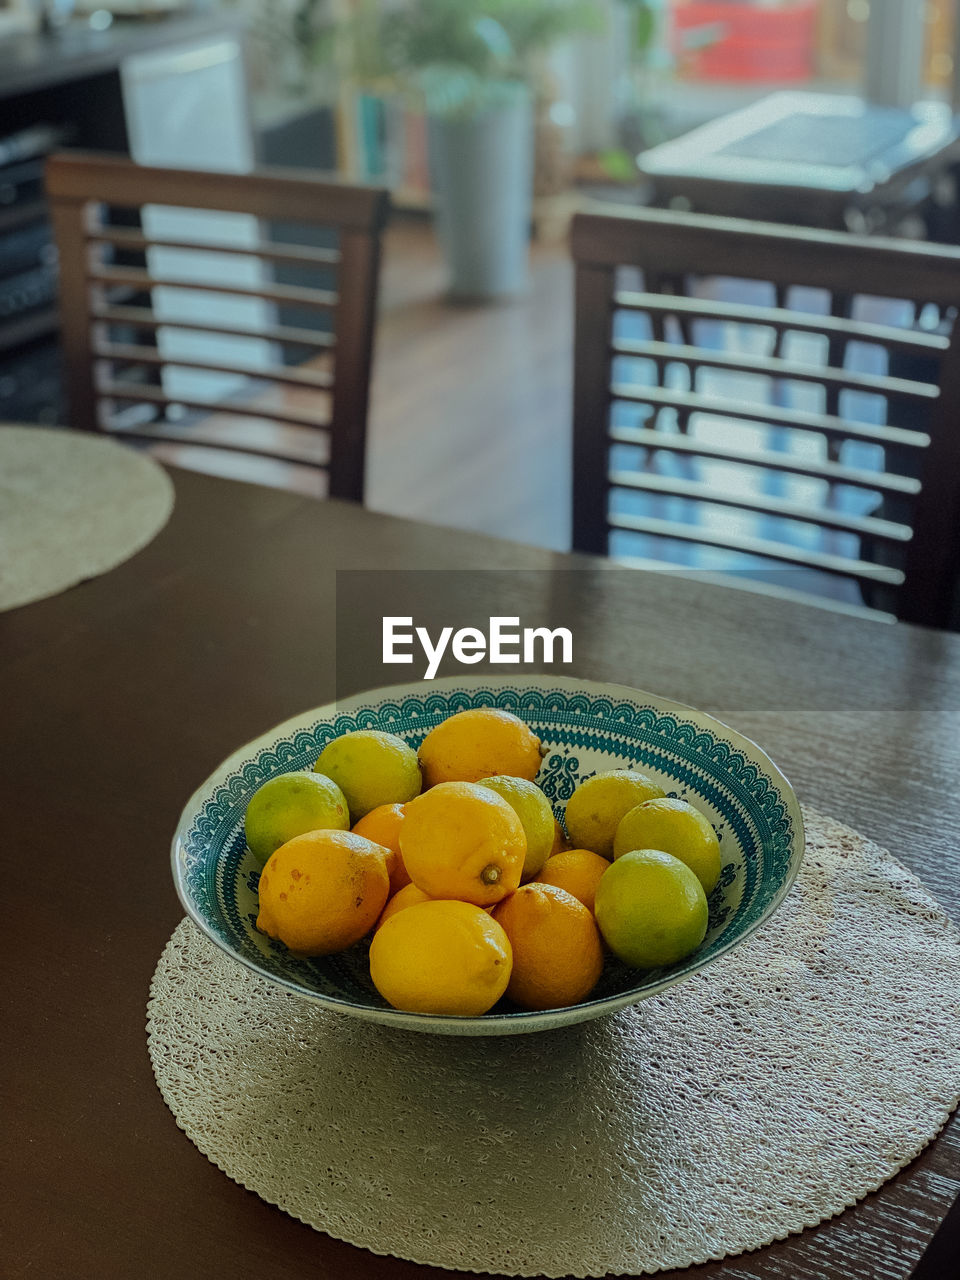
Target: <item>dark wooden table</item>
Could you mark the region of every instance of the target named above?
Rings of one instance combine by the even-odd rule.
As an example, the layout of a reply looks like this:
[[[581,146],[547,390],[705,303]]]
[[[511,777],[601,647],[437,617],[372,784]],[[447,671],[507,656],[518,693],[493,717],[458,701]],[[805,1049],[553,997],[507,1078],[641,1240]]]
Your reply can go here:
[[[168,845],[180,808],[191,791],[233,748],[282,719],[333,697],[334,567],[581,569],[571,614],[579,674],[645,687],[720,715],[765,745],[791,778],[802,800],[842,819],[882,842],[919,873],[956,919],[960,915],[960,636],[858,620],[662,574],[612,572],[603,565],[371,514],[358,508],[177,472],[177,506],[168,526],[151,545],[117,570],[52,599],[0,615],[0,722],[3,732],[3,1080],[6,1092],[0,1219],[4,1276],[72,1280],[298,1280],[346,1276],[399,1280],[448,1274],[374,1256],[314,1232],[229,1181],[181,1134],[154,1085],[146,1050],[145,1001],[158,956],[181,914],[168,869]],[[679,1274],[689,1277],[900,1280],[911,1272],[960,1190],[960,1126],[956,1121],[898,1178],[837,1219],[758,1252]],[[490,614],[503,612],[501,599],[482,599]]]

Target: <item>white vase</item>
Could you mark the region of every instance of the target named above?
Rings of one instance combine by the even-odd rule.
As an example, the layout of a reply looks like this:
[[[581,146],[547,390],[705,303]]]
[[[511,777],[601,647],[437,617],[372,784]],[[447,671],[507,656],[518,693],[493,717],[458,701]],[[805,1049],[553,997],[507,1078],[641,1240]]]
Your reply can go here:
[[[527,285],[533,178],[533,114],[530,94],[520,89],[510,99],[465,117],[429,117],[429,146],[437,231],[450,267],[450,298],[461,300],[489,300],[522,293]]]

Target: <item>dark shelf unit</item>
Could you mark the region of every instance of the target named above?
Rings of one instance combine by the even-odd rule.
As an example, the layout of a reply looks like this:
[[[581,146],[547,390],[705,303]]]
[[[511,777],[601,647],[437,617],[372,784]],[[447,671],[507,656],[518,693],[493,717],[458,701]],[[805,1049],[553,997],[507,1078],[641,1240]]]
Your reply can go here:
[[[0,354],[14,351],[38,340],[52,337],[57,334],[59,326],[58,313],[55,305],[33,310],[5,324],[0,324]]]
[[[231,15],[198,13],[150,21],[143,19],[118,20],[104,33],[78,21],[54,32],[0,37],[0,136],[9,137],[44,126],[62,130],[63,140],[72,147],[129,154],[120,66],[129,56],[172,45],[187,44],[224,32],[237,33],[242,25]],[[23,199],[8,199],[0,166],[0,420],[51,423],[68,421],[60,383],[58,334],[59,322],[55,295],[36,300],[36,305],[11,307],[10,299],[3,303],[3,279],[21,271],[10,259],[4,268],[2,246],[12,236],[46,221],[47,213],[40,180]],[[23,290],[41,287],[38,276],[23,281]],[[52,266],[52,256],[46,255],[42,265]]]
[[[47,215],[45,200],[36,200],[12,206],[6,208],[0,207],[0,235],[13,231],[45,219]]]
[[[42,195],[44,158],[70,138],[68,125],[47,125],[0,136],[0,419],[55,422],[61,415],[59,357],[56,344],[57,321],[56,300],[56,253],[45,200]]]

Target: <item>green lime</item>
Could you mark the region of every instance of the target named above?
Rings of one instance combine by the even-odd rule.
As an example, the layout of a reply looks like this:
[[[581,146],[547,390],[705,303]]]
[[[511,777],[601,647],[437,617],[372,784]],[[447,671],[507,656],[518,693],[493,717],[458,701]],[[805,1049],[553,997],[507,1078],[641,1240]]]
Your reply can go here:
[[[480,780],[477,784],[495,791],[510,804],[521,821],[527,840],[527,850],[521,877],[525,881],[533,877],[540,871],[551,851],[556,833],[552,809],[544,793],[535,783],[519,777],[498,775]]]
[[[663,789],[644,774],[630,770],[612,770],[599,773],[581,783],[567,803],[565,814],[565,822],[570,843],[574,847],[588,849],[608,859],[612,859],[614,834],[620,821],[628,811],[644,801],[665,795]]]
[[[346,797],[353,824],[380,805],[405,803],[416,797],[421,791],[421,776],[417,753],[398,736],[378,730],[360,730],[335,738],[323,749],[314,766],[316,772],[328,776],[340,787]]]
[[[713,827],[707,818],[692,805],[681,799],[663,797],[646,801],[629,811],[618,824],[614,841],[614,859],[619,858],[629,851],[640,849],[657,849],[673,855],[688,866],[698,876],[706,894],[710,893],[718,881],[722,866],[719,842]]]
[[[340,788],[329,778],[313,773],[295,772],[277,776],[264,783],[251,797],[246,810],[244,822],[247,845],[261,864],[265,864],[274,851],[289,840],[311,831],[324,829],[347,830],[350,824],[347,802]]]
[[[596,891],[595,916],[604,939],[618,957],[633,968],[648,969],[674,964],[695,950],[704,939],[708,922],[708,907],[703,887],[694,873],[680,860],[658,849],[626,852],[603,873]]]

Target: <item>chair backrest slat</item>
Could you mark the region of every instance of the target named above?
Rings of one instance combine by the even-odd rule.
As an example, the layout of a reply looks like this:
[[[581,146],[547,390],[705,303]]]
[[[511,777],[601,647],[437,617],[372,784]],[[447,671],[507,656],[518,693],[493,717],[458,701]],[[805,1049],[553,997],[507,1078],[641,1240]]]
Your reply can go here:
[[[920,482],[912,477],[879,472],[846,466],[827,460],[817,460],[765,450],[749,451],[711,442],[691,441],[686,436],[627,426],[612,426],[609,431],[610,442],[629,444],[655,450],[735,463],[741,467],[751,467],[820,479],[829,483],[914,497],[920,492]]]
[[[239,364],[205,357],[198,359],[178,354],[167,356],[154,347],[97,340],[94,349],[97,357],[120,364],[183,368],[256,377],[255,373]],[[335,383],[330,372],[298,366],[271,366],[264,379],[277,384],[304,388],[317,391],[330,391]]]
[[[160,248],[201,252],[208,252],[213,246],[218,254],[234,254],[310,266],[323,265],[336,265],[339,261],[339,253],[335,250],[303,245],[283,245],[265,240],[257,240],[249,246],[242,246],[219,243],[212,246],[209,242],[147,236],[131,228],[123,227],[101,227],[89,232],[87,238],[90,243],[111,245],[126,250],[145,250],[149,248]]]
[[[785,360],[778,356],[754,356],[746,353],[708,350],[692,344],[614,339],[611,344],[611,354],[686,364],[695,367],[725,368],[800,381],[814,382],[819,385],[853,389],[888,396],[910,399],[937,399],[939,387],[932,383],[865,374],[836,367],[809,365]]]
[[[842,440],[849,439],[905,448],[926,449],[930,443],[930,436],[926,432],[909,428],[868,423],[822,413],[751,402],[745,400],[660,387],[613,382],[608,389],[612,400],[675,408],[688,414],[695,413],[729,420],[736,419],[760,422],[813,433],[832,439]]]
[[[273,325],[256,328],[231,326],[227,324],[210,322],[193,317],[178,319],[166,316],[160,317],[147,307],[95,305],[91,314],[95,320],[136,329],[155,330],[160,328],[186,330],[244,338],[259,338],[272,343],[331,349],[336,346],[336,334],[284,325]]]
[[[206,293],[224,294],[244,298],[258,298],[283,305],[292,305],[334,311],[338,304],[338,295],[331,291],[288,285],[239,285],[217,280],[196,280],[183,276],[175,277],[141,268],[106,266],[95,265],[88,269],[87,278],[90,282],[113,287],[127,286],[142,291],[166,287]],[[256,257],[255,251],[251,248],[246,256]],[[216,246],[210,246],[210,250],[216,251]]]
[[[918,298],[943,306],[955,305],[956,297],[945,264],[960,262],[960,249],[875,236],[870,237],[723,217],[681,213],[669,210],[639,209],[616,212],[579,213],[570,229],[574,260],[612,267],[651,265],[662,276],[708,275],[767,281],[787,288],[799,284],[850,296],[867,292],[883,297]],[[711,244],[711,260],[705,262],[703,252],[706,238]]]
[[[653,311],[705,320],[725,320],[742,324],[773,328],[780,332],[789,331],[820,333],[844,339],[878,343],[888,346],[941,354],[949,350],[949,339],[944,335],[932,332],[910,330],[822,314],[810,315],[780,307],[765,307],[739,303],[724,303],[702,298],[671,294],[663,295],[633,290],[618,290],[615,297],[616,308],[626,310]]]
[[[382,226],[386,209],[386,193],[382,188],[353,185],[330,177],[306,176],[301,169],[261,168],[244,174],[141,166],[117,156],[68,151],[51,157],[47,170],[46,186],[49,199],[84,203],[95,200],[107,205],[136,208],[146,203],[173,207],[247,213],[265,221],[293,221],[326,224],[368,233]]]

